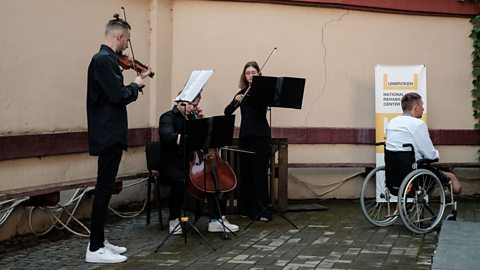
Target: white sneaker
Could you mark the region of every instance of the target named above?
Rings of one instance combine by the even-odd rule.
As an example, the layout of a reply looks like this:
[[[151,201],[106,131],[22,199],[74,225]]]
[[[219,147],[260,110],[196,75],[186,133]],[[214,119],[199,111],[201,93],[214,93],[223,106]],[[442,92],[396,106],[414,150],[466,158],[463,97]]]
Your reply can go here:
[[[119,254],[115,253],[109,249],[104,247],[103,247],[93,252],[91,252],[88,247],[86,253],[85,261],[91,263],[119,263],[123,262],[127,260],[127,257]]]
[[[172,234],[177,235],[182,233],[182,227],[181,227],[179,219],[177,218],[178,219],[170,220],[169,223],[169,233]]]
[[[125,253],[127,250],[127,248],[119,246],[114,245],[110,243],[106,240],[104,242],[104,246],[108,249],[114,252],[114,253],[121,254]]]
[[[225,217],[226,216],[222,216],[222,220],[224,224],[222,225],[223,224],[219,221],[218,220],[209,222],[208,229],[209,232],[223,232],[224,230],[224,225],[225,227],[225,231],[230,232],[228,231],[235,232],[239,231],[239,226],[230,223]]]

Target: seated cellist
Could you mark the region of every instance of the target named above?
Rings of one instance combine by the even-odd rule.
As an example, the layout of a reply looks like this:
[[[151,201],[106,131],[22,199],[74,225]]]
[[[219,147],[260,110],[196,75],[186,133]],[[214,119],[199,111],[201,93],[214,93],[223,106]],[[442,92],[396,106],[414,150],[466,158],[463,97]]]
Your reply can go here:
[[[196,117],[203,118],[203,112],[198,106],[201,99],[200,93],[192,102],[181,101],[176,103],[172,109],[162,114],[159,121],[159,132],[161,144],[161,166],[160,173],[163,180],[171,187],[169,195],[169,205],[170,209],[169,218],[169,232],[175,234],[181,234],[181,227],[177,225],[180,223],[181,210],[184,200],[184,193],[186,189],[187,173],[188,165],[188,161],[185,157],[182,141],[182,134],[185,122]],[[220,214],[211,196],[207,196],[210,219],[208,227],[208,232],[225,232],[224,224],[228,231],[235,232],[239,230],[238,226],[230,223],[225,217]],[[225,214],[226,206],[226,200],[219,200],[220,212]]]

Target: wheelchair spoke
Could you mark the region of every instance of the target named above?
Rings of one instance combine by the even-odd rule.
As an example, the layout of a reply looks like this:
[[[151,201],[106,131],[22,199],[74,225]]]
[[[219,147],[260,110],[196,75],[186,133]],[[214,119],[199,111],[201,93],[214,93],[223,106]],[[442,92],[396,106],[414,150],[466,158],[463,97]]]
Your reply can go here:
[[[420,204],[415,207],[413,207],[414,210],[411,216],[411,220],[412,222],[416,227],[424,229],[424,228],[428,228],[430,225],[429,221],[433,221],[431,217],[425,217],[425,213],[424,209],[427,208],[426,205],[422,204]]]
[[[367,221],[373,225],[380,227],[387,226],[393,224],[398,217],[398,212],[396,209],[397,204],[396,197],[395,198],[390,194],[388,189],[384,186],[378,187],[378,180],[383,179],[384,171],[384,167],[380,166],[371,171],[366,177],[363,184],[360,195],[360,201],[363,214]],[[379,194],[373,194],[369,191],[373,186]],[[378,176],[381,179],[377,179]]]
[[[389,216],[387,210],[387,215],[385,215],[382,213],[386,210],[383,209],[386,208],[383,203],[382,203],[373,202],[369,204],[373,207],[368,207],[369,211],[369,215],[376,220],[379,220],[384,219]]]
[[[402,199],[402,210],[400,211],[400,215],[403,222],[412,232],[421,234],[429,232],[435,228],[441,221],[445,207],[445,194],[443,191],[443,186],[438,178],[431,171],[424,169],[420,169],[412,172],[406,177],[407,179],[400,187]]]

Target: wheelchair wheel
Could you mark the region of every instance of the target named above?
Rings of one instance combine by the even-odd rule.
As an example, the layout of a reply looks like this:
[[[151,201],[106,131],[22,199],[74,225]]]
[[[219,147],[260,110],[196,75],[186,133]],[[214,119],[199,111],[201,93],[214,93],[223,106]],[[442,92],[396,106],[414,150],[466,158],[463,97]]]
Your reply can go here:
[[[437,176],[430,171],[425,169],[419,169],[408,174],[402,183],[399,189],[399,194],[400,216],[405,226],[414,233],[423,234],[430,232],[441,222],[445,208],[445,194],[443,186]]]
[[[367,221],[373,225],[380,227],[388,226],[394,223],[398,217],[397,204],[396,200],[392,200],[392,196],[386,187],[381,188],[376,186],[377,177],[384,179],[385,167],[383,166],[379,166],[370,172],[365,179],[361,190],[360,197],[361,209]],[[367,190],[373,187],[380,189],[378,201],[376,194],[370,195],[367,194]]]

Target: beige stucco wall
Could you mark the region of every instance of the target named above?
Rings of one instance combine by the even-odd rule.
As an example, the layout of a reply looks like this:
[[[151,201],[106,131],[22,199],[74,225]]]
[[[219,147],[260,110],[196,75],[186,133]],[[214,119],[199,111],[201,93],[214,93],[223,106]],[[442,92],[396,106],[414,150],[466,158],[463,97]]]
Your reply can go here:
[[[172,99],[183,86],[192,70],[214,68],[216,72],[205,87],[202,106],[207,115],[222,114],[224,108],[236,91],[240,71],[246,61],[257,60],[261,66],[274,46],[279,49],[262,71],[265,75],[303,77],[307,79],[302,110],[272,109],[272,127],[337,127],[370,128],[374,127],[374,68],[376,64],[425,64],[427,68],[429,126],[434,129],[472,129],[473,123],[470,103],[471,73],[470,59],[471,43],[468,37],[471,27],[468,19],[462,18],[384,14],[331,8],[215,1],[163,0],[112,0],[98,1],[26,0],[12,1],[0,0],[1,47],[0,76],[3,82],[0,91],[0,135],[29,134],[86,130],[85,96],[86,92],[86,70],[91,57],[97,50],[103,39],[104,24],[116,12],[121,13],[121,6],[126,7],[128,20],[132,26],[132,40],[136,58],[152,65],[156,73],[155,79],[148,80],[145,92],[136,102],[128,106],[130,128],[158,126],[158,116],[172,106]],[[39,184],[93,178],[96,171],[95,159],[85,154],[0,161],[0,190]],[[289,162],[374,162],[373,147],[350,145],[291,145]],[[443,161],[471,162],[476,160],[476,147],[440,147]],[[139,147],[128,152],[122,161],[121,174],[145,170],[144,151]],[[133,79],[134,71],[124,71],[126,81]]]
[[[10,160],[0,162],[0,168],[1,190],[8,190],[36,186],[46,184],[52,184],[73,181],[94,179],[97,172],[97,158],[88,156],[85,152],[85,154],[65,155],[37,158]],[[133,175],[141,171],[146,171],[144,147],[133,147],[123,154],[118,174],[121,176]]]
[[[86,130],[86,111],[85,106],[87,69],[91,58],[98,50],[103,41],[104,25],[116,13],[123,15],[121,7],[125,7],[128,20],[132,27],[131,39],[136,58],[151,65],[157,73],[153,80],[146,79],[145,94],[139,96],[137,101],[128,106],[129,128],[140,128],[158,125],[158,114],[170,105],[169,99],[171,75],[171,46],[172,34],[171,1],[121,1],[117,0],[101,1],[70,1],[50,0],[46,1],[23,0],[19,1],[1,1],[0,16],[2,49],[0,55],[3,59],[0,63],[0,76],[3,82],[0,92],[0,135],[32,134]],[[0,161],[0,191],[44,184],[92,178],[96,176],[96,159],[85,154],[80,154],[4,161]],[[123,156],[119,174],[129,174],[145,170],[145,160],[143,147],[131,149]],[[129,70],[124,72],[125,82],[132,80],[136,74]]]
[[[136,102],[128,106],[129,128],[140,128],[158,125],[158,114],[170,106],[172,33],[171,1],[165,0],[124,0],[81,1],[47,0],[43,1],[29,0],[10,1],[0,0],[0,40],[2,45],[0,52],[0,77],[3,83],[0,92],[0,136],[5,135],[48,133],[86,130],[86,112],[85,108],[87,68],[93,54],[97,52],[103,40],[105,22],[112,18],[113,13],[122,13],[121,6],[126,8],[127,18],[132,27],[131,39],[136,58],[151,65],[156,73],[155,79],[146,80],[145,94],[140,96]],[[96,158],[83,154],[53,156],[47,157],[0,161],[0,191],[87,179],[94,179],[96,174]],[[0,232],[0,241],[16,235],[30,232],[28,221],[29,208],[17,207],[10,218],[2,226]],[[131,175],[146,169],[144,147],[134,147],[124,154],[120,166],[119,175]],[[123,190],[121,195],[113,196],[111,206],[145,199],[145,182]],[[45,231],[52,224],[45,214],[35,213],[32,220],[33,230]],[[76,213],[77,217],[89,217],[91,197],[86,196]],[[68,202],[74,193],[66,191],[61,194],[61,204]],[[134,71],[124,71],[125,81],[132,80],[135,75]],[[129,181],[124,184],[130,184],[135,181]]]
[[[91,56],[96,53],[103,38],[104,25],[123,5],[127,11],[127,18],[132,27],[132,41],[136,58],[151,65],[156,73],[155,78],[146,80],[145,94],[129,107],[129,128],[158,127],[158,115],[170,108],[174,97],[184,84],[192,70],[213,68],[217,70],[205,88],[201,105],[207,115],[219,115],[236,92],[240,73],[245,61],[257,60],[261,66],[274,46],[279,49],[262,71],[265,75],[307,78],[302,110],[273,108],[271,126],[276,127],[321,127],[374,128],[374,67],[378,64],[390,65],[425,64],[427,68],[429,126],[434,129],[472,129],[473,121],[470,103],[472,43],[468,37],[471,27],[468,19],[460,18],[385,14],[332,8],[197,0],[42,0],[0,0],[0,80],[0,136],[86,130],[86,72]],[[78,154],[0,161],[0,191],[84,179],[94,179],[96,172],[96,159],[84,153]],[[289,169],[289,198],[357,198],[363,177],[359,176],[360,169],[310,169]],[[352,162],[374,162],[374,148],[366,145],[289,145],[289,163]],[[143,147],[130,148],[123,158],[119,175],[132,174],[146,169]],[[440,146],[442,161],[475,162],[477,147],[455,146]],[[27,209],[19,208],[2,228],[0,240],[29,230],[25,224]],[[480,193],[479,170],[458,171],[467,194]],[[114,202],[137,200],[144,192],[144,185],[123,192]],[[78,216],[89,215],[88,199]],[[126,82],[134,78],[134,71],[124,71]],[[39,218],[36,225],[41,228],[50,225]],[[62,202],[68,201],[70,192],[63,192]]]
[[[149,0],[131,1],[108,0],[104,1],[74,1],[52,0],[45,1],[21,0],[19,1],[2,1],[0,16],[2,46],[1,55],[0,73],[2,77],[3,85],[0,95],[1,103],[1,135],[79,130],[86,130],[86,112],[85,108],[86,92],[86,71],[92,55],[97,52],[103,39],[105,23],[112,18],[113,13],[122,13],[121,6],[125,6],[128,20],[133,28],[131,37],[137,59],[149,59],[149,38],[150,34],[149,19]],[[129,106],[129,119],[131,128],[148,126],[148,98],[142,96],[134,106]],[[125,71],[126,80],[131,80],[135,74],[131,71]],[[160,69],[159,74],[165,73]]]
[[[427,80],[429,111],[429,126],[434,129],[471,129],[473,125],[470,90],[471,86],[471,57],[472,45],[468,36],[472,28],[468,19],[386,14],[339,9],[265,4],[212,1],[174,1],[173,16],[174,20],[173,59],[173,92],[181,89],[191,69],[214,68],[216,72],[207,84],[202,102],[208,114],[222,114],[224,106],[236,93],[238,79],[244,63],[249,60],[257,60],[261,66],[274,46],[279,49],[262,71],[264,75],[302,77],[306,79],[303,110],[273,109],[271,125],[281,127],[352,127],[357,128],[374,127],[374,67],[378,64],[392,65],[423,64],[427,65]]]
[[[303,108],[299,110],[273,108],[271,126],[276,127],[337,127],[374,128],[374,68],[376,64],[391,65],[423,64],[427,66],[427,81],[429,126],[434,129],[472,129],[474,123],[471,106],[471,57],[472,45],[468,36],[472,28],[468,19],[424,16],[386,14],[338,9],[264,4],[209,1],[184,1],[174,1],[173,10],[173,60],[172,93],[176,93],[183,85],[191,70],[214,68],[215,73],[208,83],[203,93],[202,105],[207,115],[222,114],[225,106],[237,91],[238,79],[243,65],[250,60],[257,60],[261,66],[273,48],[279,48],[263,70],[263,75],[301,77],[306,78],[306,83]],[[323,196],[323,191],[331,189],[333,185],[323,186],[316,192],[311,192],[309,183],[320,185],[341,182],[359,170],[317,169],[289,169],[289,198],[357,197],[362,177],[357,177],[348,181]],[[289,145],[289,163],[375,162],[374,147],[355,145]],[[439,146],[443,162],[477,162],[477,147],[455,146]],[[470,177],[479,178],[480,170],[469,172]],[[479,193],[475,184],[472,189],[463,189],[468,193]]]

